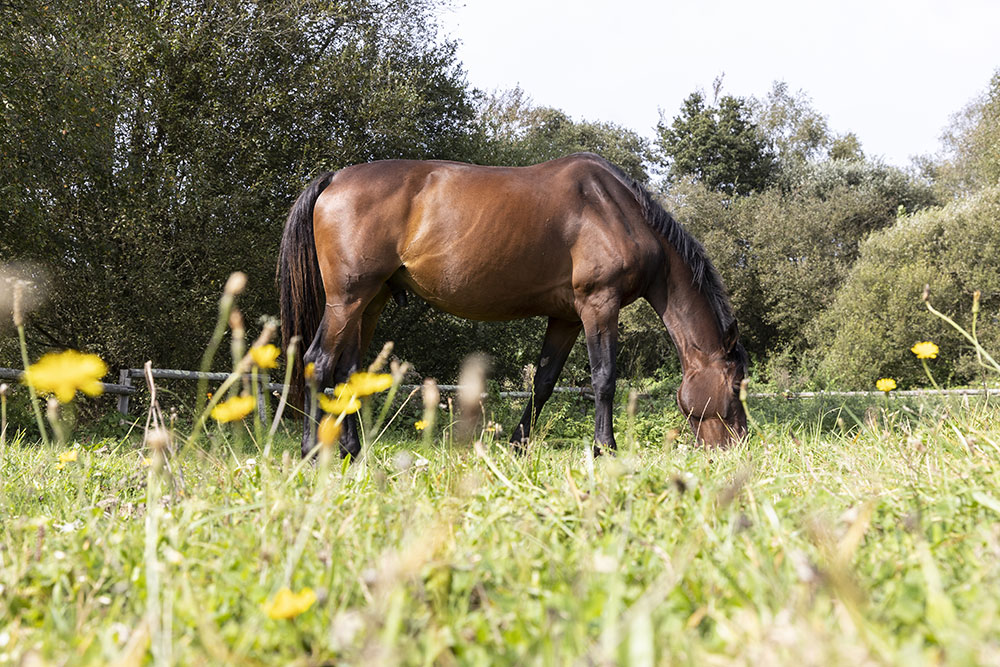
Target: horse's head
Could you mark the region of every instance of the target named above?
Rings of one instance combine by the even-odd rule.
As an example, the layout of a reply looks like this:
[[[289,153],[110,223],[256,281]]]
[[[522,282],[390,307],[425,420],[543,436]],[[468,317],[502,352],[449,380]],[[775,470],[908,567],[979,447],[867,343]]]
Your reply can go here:
[[[745,376],[747,361],[746,352],[735,336],[723,346],[721,353],[708,358],[705,363],[686,368],[677,395],[678,405],[687,418],[698,442],[708,446],[727,446],[741,440],[747,434],[747,418],[739,396],[740,386]]]

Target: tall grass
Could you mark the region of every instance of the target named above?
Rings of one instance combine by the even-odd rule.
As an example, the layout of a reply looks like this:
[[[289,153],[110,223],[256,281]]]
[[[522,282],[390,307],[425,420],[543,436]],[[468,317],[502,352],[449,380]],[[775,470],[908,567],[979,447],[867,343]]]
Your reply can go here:
[[[585,443],[554,449],[539,443],[525,458],[512,457],[488,438],[472,449],[384,439],[361,466],[298,466],[295,441],[280,439],[267,458],[247,439],[241,447],[184,448],[172,464],[183,471],[183,483],[143,466],[143,457],[121,442],[98,442],[61,470],[55,470],[56,450],[14,440],[0,463],[5,524],[0,582],[3,604],[2,658],[13,661],[30,652],[60,663],[105,663],[128,655],[136,632],[154,656],[183,664],[367,662],[495,664],[500,663],[859,663],[914,662],[995,663],[1000,657],[1000,412],[994,404],[975,403],[960,411],[929,408],[916,422],[893,412],[841,431],[766,422],[747,445],[718,453],[685,445],[686,434],[666,446],[640,439],[629,453],[593,460]],[[316,590],[318,603],[292,620],[272,620],[260,608],[282,585]]]

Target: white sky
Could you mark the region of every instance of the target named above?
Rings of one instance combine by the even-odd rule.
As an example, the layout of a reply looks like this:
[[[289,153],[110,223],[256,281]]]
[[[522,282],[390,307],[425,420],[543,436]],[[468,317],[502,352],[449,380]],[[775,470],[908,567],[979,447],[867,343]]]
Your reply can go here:
[[[723,93],[763,98],[775,80],[784,80],[792,91],[804,90],[835,133],[855,132],[866,154],[905,167],[911,156],[937,152],[940,136],[951,116],[987,87],[992,74],[1000,65],[1000,0],[685,0],[635,0],[558,2],[546,0],[453,0],[456,6],[442,16],[444,34],[460,41],[459,54],[471,84],[488,92],[520,85],[536,104],[561,108],[576,120],[612,121],[651,137],[661,109],[672,120],[685,97],[698,88],[711,95],[713,79],[725,73]]]

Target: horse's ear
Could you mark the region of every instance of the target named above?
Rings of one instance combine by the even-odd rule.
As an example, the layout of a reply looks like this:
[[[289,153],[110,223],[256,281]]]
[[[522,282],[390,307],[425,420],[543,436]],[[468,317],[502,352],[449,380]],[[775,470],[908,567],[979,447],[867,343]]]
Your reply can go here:
[[[739,340],[739,332],[737,323],[734,319],[726,329],[722,337],[722,345],[727,355],[732,352]]]

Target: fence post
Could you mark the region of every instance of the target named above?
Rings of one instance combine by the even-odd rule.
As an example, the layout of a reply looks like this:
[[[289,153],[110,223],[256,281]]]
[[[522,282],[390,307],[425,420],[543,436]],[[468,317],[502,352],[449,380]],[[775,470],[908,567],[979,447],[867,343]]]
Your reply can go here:
[[[255,388],[257,392],[258,402],[257,408],[261,422],[267,427],[268,412],[267,407],[269,404],[269,396],[268,396],[270,381],[269,373],[263,372],[258,375],[258,386]]]
[[[128,415],[130,394],[128,393],[123,393],[118,395],[118,411],[123,415]],[[132,382],[129,369],[124,368],[120,370],[119,377],[119,384],[128,387],[132,387]]]

